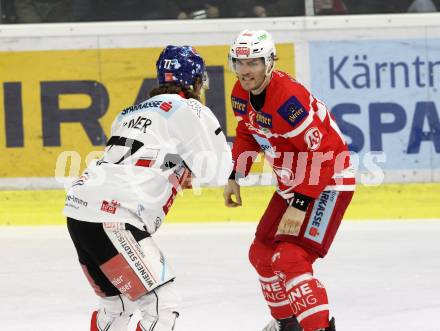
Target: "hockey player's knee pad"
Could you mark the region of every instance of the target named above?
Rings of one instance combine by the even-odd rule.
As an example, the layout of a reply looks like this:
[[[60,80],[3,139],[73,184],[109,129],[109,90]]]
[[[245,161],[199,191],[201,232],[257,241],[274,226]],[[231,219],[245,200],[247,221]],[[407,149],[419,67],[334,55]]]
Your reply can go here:
[[[156,289],[136,300],[136,303],[141,312],[142,317],[138,327],[139,330],[169,331],[174,330],[175,321],[178,316],[178,306],[180,302],[180,298],[176,292],[174,282],[169,282]]]
[[[100,298],[100,308],[98,312],[94,312],[92,316],[91,331],[105,330],[112,331],[116,331],[126,329],[128,325],[133,310],[128,299],[121,295],[117,295],[119,296],[103,297]]]
[[[258,273],[267,269],[271,270],[271,260],[274,252],[272,247],[263,243],[256,238],[251,245],[249,251],[249,260]]]
[[[272,257],[271,264],[273,271],[284,279],[288,280],[303,274],[312,274],[313,270],[312,265],[316,258],[301,247],[293,243],[285,242],[280,242],[277,246]]]

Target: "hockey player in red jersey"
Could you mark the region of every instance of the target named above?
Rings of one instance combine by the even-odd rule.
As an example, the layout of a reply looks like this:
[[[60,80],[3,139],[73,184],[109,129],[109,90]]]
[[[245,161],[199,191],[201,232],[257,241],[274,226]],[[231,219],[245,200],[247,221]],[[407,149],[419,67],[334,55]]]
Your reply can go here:
[[[237,121],[236,136],[232,150],[234,169],[224,191],[225,204],[229,207],[242,206],[238,179],[246,177],[257,154],[262,151],[272,167],[277,179],[277,188],[258,225],[254,241],[250,247],[249,258],[259,277],[263,294],[274,319],[262,331],[335,331],[334,319],[330,319],[328,300],[326,290],[322,283],[315,277],[312,266],[317,258],[323,258],[328,252],[346,209],[352,198],[355,185],[354,173],[350,165],[350,157],[346,143],[336,123],[324,104],[287,73],[275,70],[276,50],[271,36],[268,32],[243,30],[236,38],[230,49],[229,56],[230,64],[238,79],[232,91],[231,102]]]

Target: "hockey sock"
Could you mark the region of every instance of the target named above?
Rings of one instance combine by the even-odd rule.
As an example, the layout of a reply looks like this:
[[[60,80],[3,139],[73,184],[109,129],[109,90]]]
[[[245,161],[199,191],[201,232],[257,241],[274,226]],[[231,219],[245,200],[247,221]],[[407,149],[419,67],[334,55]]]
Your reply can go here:
[[[292,316],[292,309],[285,288],[284,283],[278,276],[266,277],[260,277],[259,278],[263,294],[264,297],[269,307],[272,316],[276,319],[284,319]]]
[[[286,282],[286,291],[288,295],[293,313],[304,330],[305,331],[315,331],[321,329],[326,329],[329,325],[329,310],[327,294],[323,285],[310,274],[305,274],[292,279]]]
[[[271,315],[276,319],[284,319],[292,316],[292,312],[286,291],[285,292],[284,280],[274,273],[272,269],[272,258],[274,251],[272,246],[263,243],[256,239],[251,246],[249,252],[249,260],[256,270],[259,276],[262,292],[271,312]]]

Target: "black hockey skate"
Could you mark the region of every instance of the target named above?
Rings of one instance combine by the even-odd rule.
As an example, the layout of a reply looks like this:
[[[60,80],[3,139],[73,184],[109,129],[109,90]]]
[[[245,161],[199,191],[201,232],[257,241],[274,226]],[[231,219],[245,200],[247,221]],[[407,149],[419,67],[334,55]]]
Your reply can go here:
[[[335,324],[335,320],[333,316],[329,322],[329,327],[328,327],[324,329],[320,329],[316,331],[336,331]]]
[[[286,319],[276,320],[275,319],[270,322],[265,327],[262,331],[303,331],[299,323],[296,318],[293,316],[291,317]]]
[[[333,316],[329,322],[329,327],[324,330],[326,331],[336,331],[335,323],[335,319]]]
[[[286,319],[278,320],[277,322],[279,326],[279,331],[302,331],[302,329],[299,323],[296,318],[295,316]]]
[[[273,320],[261,331],[303,331],[299,323],[295,317],[290,317],[290,318],[279,320]],[[329,322],[329,327],[323,329],[315,330],[318,331],[336,331],[335,324],[335,320],[336,319],[332,318]]]

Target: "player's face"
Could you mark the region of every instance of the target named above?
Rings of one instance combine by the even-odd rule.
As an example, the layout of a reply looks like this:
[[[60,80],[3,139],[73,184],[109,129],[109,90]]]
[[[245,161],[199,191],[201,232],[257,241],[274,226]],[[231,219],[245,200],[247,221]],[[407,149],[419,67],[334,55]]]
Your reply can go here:
[[[235,71],[243,89],[249,91],[257,89],[263,84],[265,77],[266,68],[264,62],[262,58],[257,58],[253,59],[236,59],[235,64]]]

